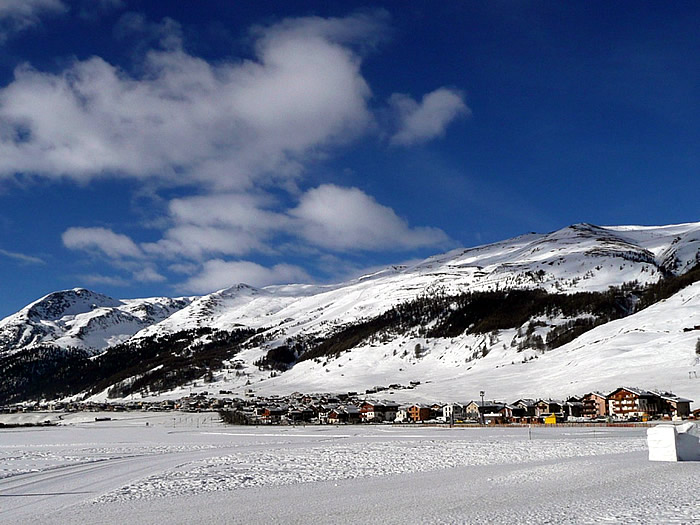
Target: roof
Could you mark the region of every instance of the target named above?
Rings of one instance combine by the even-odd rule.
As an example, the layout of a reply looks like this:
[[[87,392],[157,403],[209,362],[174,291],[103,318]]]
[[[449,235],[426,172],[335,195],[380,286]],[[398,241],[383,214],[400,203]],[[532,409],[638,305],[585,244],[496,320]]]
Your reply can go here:
[[[685,402],[689,403],[693,402],[693,400],[681,397],[674,394],[670,392],[655,391],[651,391],[651,393],[665,400],[676,402]]]

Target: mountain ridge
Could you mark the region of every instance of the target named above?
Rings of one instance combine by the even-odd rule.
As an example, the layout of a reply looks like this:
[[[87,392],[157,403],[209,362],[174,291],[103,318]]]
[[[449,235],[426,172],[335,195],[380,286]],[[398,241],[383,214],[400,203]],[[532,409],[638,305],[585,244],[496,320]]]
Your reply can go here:
[[[443,377],[445,363],[472,378],[487,363],[502,370],[508,362],[528,364],[565,353],[577,339],[614,321],[619,316],[561,306],[576,299],[602,305],[606,300],[628,302],[632,318],[636,302],[651,301],[642,291],[658,282],[689,274],[700,261],[700,223],[660,226],[599,226],[581,222],[546,234],[527,234],[487,245],[453,250],[410,265],[389,267],[347,282],[330,285],[280,285],[256,288],[241,283],[200,297],[117,300],[82,288],[52,293],[0,321],[0,368],[11,369],[13,353],[22,352],[22,359],[31,360],[32,348],[77,349],[98,357],[111,349],[138,353],[138,348],[153,348],[153,341],[192,337],[181,350],[191,354],[200,367],[196,371],[227,390],[243,388],[247,383],[276,392],[304,370],[308,387],[325,384],[329,391],[344,383],[352,355],[365,361],[378,347],[385,353],[366,374],[351,373],[356,388],[378,379],[374,372],[382,369],[388,383],[397,383],[408,365],[427,377]],[[392,328],[379,322],[364,331],[357,329],[352,345],[335,355],[333,371],[328,360],[302,356],[337,335],[385,315],[393,309],[426,298],[428,310],[437,308],[440,297],[446,298],[442,309],[462,309],[472,316],[480,292],[495,306],[512,290],[532,290],[552,298],[548,310],[536,310],[536,295],[526,296],[521,326],[493,323],[498,328],[486,334],[474,333],[458,324],[452,332],[435,332],[435,327],[446,320],[445,312],[422,318],[413,328]],[[189,384],[168,387],[172,395],[192,386],[192,371],[175,376],[188,378]],[[196,360],[196,352],[208,349],[209,360]],[[157,395],[142,379],[144,395]],[[250,340],[244,341],[234,334],[244,330]],[[237,346],[226,349],[222,341],[235,341]],[[693,334],[685,335],[683,344],[687,346]],[[590,343],[585,351],[594,352],[596,346]],[[429,333],[453,336],[424,337]],[[482,371],[480,378],[493,373]]]

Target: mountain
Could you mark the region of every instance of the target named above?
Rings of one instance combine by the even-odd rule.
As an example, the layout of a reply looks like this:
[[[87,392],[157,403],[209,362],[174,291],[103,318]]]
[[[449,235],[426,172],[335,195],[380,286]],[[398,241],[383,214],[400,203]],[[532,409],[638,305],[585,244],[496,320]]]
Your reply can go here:
[[[448,252],[409,266],[395,266],[337,285],[291,285],[256,288],[242,284],[197,298],[117,300],[81,288],[48,295],[0,322],[0,373],[14,381],[0,392],[0,400],[17,400],[29,397],[77,394],[99,398],[131,395],[177,395],[197,389],[242,391],[253,386],[261,392],[364,390],[375,385],[422,383],[418,388],[395,391],[396,398],[469,399],[485,388],[494,396],[545,395],[560,396],[595,389],[612,389],[621,383],[678,390],[685,396],[700,396],[700,380],[691,379],[699,367],[694,345],[700,334],[700,275],[700,222],[657,227],[574,225],[546,234],[528,234],[493,244]],[[42,387],[36,375],[50,379],[51,386]]]
[[[118,300],[86,289],[78,288],[51,293],[32,303],[16,313],[0,321],[0,355],[12,353],[46,343],[52,343],[58,346],[85,349],[95,353],[108,347],[128,339],[142,329],[165,319],[191,302],[192,298],[181,298],[173,299],[164,297],[143,299]]]

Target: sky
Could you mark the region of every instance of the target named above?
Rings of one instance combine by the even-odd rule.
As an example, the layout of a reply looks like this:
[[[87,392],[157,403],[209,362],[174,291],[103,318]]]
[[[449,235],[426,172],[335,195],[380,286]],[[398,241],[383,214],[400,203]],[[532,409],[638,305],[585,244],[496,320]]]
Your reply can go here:
[[[280,1],[0,0],[0,318],[53,291],[83,286],[117,298],[203,294],[242,282],[257,286],[297,282],[336,283],[383,266],[415,260],[461,246],[476,246],[533,231],[545,233],[576,223],[657,225],[699,221],[700,69],[696,58],[700,47],[700,4],[696,2],[520,2],[499,0],[427,2]]]

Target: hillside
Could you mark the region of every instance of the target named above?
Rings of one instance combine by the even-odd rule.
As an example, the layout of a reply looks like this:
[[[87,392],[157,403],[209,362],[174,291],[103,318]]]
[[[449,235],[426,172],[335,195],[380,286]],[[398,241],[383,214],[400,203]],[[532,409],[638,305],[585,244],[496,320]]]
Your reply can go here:
[[[117,300],[82,289],[52,293],[0,322],[0,372],[16,383],[0,394],[6,400],[27,398],[28,375],[52,378],[50,387],[33,380],[32,396],[84,394],[98,398],[133,394],[177,396],[194,389],[242,391],[253,386],[261,392],[360,390],[374,386],[422,381],[418,388],[398,391],[393,395],[445,399],[469,399],[485,388],[491,396],[547,395],[560,396],[593,389],[610,389],[622,383],[677,390],[684,395],[700,398],[700,380],[687,379],[698,368],[693,349],[699,335],[697,268],[700,257],[700,223],[656,227],[575,225],[547,234],[528,234],[498,243],[436,255],[412,266],[395,266],[342,284],[272,286],[258,289],[242,284],[198,298]],[[64,378],[67,385],[59,388],[56,377]]]

